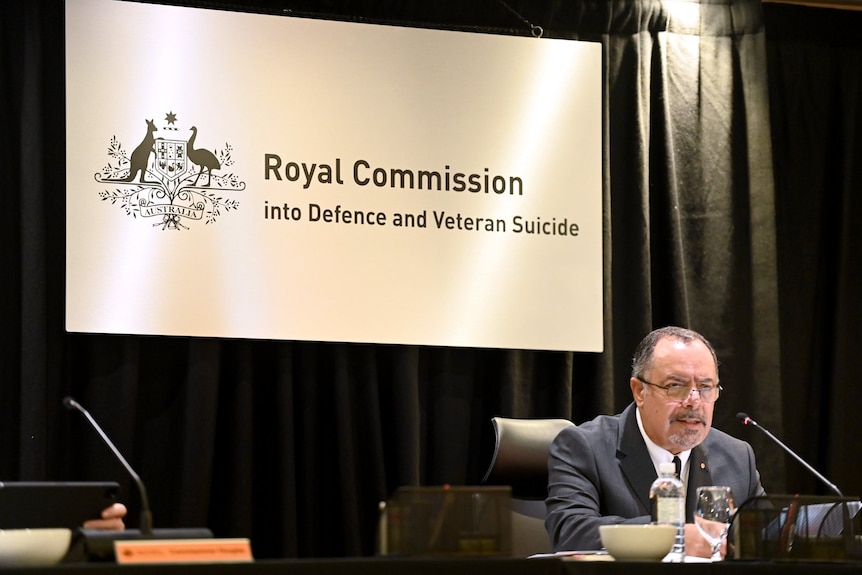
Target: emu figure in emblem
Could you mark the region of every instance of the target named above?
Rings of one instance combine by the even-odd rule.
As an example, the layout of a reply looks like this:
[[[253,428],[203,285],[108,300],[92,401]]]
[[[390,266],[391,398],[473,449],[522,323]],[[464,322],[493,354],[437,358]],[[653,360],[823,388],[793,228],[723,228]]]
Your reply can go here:
[[[212,169],[220,169],[221,167],[219,162],[215,155],[210,151],[206,149],[195,149],[194,146],[197,134],[197,127],[191,126],[192,135],[187,144],[187,156],[190,161],[199,166],[200,170],[192,186],[197,186],[198,182],[205,169],[207,171],[208,177],[207,183],[204,187],[209,187],[211,182],[211,173]]]

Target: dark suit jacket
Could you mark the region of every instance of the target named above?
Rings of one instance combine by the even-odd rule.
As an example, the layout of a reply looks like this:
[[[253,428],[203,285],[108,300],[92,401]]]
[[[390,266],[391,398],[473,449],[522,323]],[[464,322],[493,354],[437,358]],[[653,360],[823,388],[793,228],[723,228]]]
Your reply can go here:
[[[546,526],[555,551],[601,549],[598,525],[620,523],[648,523],[650,519],[649,488],[657,476],[636,420],[636,407],[633,402],[621,414],[614,416],[600,416],[589,422],[564,429],[553,442],[550,451]],[[713,428],[702,443],[693,449],[690,457],[687,496],[687,521],[692,522],[696,487],[707,485],[726,485],[732,488],[737,505],[751,497],[765,494],[760,482],[751,445]]]

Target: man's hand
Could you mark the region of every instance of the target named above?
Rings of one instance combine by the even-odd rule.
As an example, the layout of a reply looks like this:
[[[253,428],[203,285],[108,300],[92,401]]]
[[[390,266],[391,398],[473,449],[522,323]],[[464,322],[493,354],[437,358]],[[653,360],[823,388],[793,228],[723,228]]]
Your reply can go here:
[[[100,519],[95,519],[89,520],[84,523],[83,527],[87,529],[116,530],[121,530],[125,529],[125,525],[123,519],[127,513],[127,508],[121,503],[115,503],[102,511]]]
[[[694,523],[687,523],[685,526],[685,552],[687,556],[693,556],[697,557],[710,558],[712,554],[711,546],[701,534]],[[723,560],[726,555],[726,540],[722,542],[720,551]]]

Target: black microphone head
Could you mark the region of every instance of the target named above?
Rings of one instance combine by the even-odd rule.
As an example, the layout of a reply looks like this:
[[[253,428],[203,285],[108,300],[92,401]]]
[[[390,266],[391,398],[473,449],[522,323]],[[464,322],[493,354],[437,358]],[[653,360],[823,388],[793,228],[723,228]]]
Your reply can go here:
[[[736,415],[737,419],[744,425],[748,425],[750,423],[754,423],[752,419],[746,413],[742,412],[738,412]]]
[[[65,408],[69,410],[78,410],[78,404],[72,397],[68,396],[63,398],[62,403]]]

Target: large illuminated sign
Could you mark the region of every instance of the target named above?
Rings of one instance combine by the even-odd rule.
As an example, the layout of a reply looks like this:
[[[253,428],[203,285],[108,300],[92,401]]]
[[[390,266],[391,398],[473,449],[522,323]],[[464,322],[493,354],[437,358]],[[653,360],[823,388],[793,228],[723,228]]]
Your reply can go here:
[[[102,0],[74,0],[66,4],[67,112],[67,326],[68,331],[586,351],[602,350],[601,115],[601,46],[591,43],[349,23]]]

